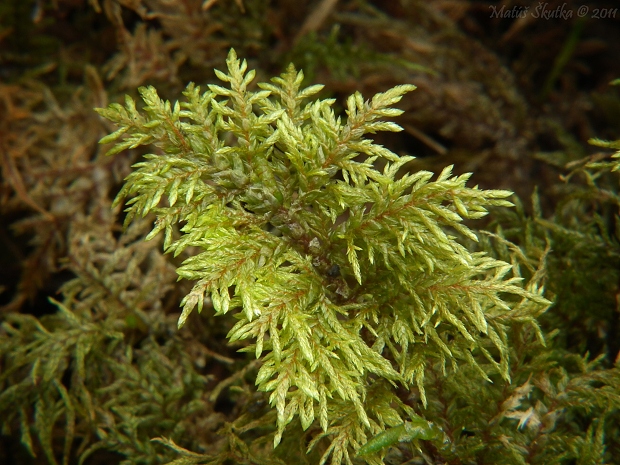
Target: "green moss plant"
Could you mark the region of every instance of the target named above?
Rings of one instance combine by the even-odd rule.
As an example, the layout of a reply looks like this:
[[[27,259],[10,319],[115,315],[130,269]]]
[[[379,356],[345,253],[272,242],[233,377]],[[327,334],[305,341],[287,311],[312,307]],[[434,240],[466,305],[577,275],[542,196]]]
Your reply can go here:
[[[256,377],[256,388],[269,394],[269,404],[277,411],[273,445],[278,446],[293,420],[312,435],[307,449],[322,448],[321,463],[361,460],[378,465],[390,445],[400,440],[431,442],[436,450],[450,451],[450,439],[440,425],[427,421],[428,383],[462,370],[482,385],[510,381],[510,325],[529,326],[543,343],[535,318],[549,306],[538,280],[524,286],[517,265],[465,247],[465,243],[479,238],[463,221],[481,219],[492,206],[510,206],[508,191],[466,187],[470,174],[454,176],[449,166],[436,177],[429,171],[411,171],[413,157],[393,153],[367,136],[378,131],[401,131],[397,124],[384,120],[403,113],[392,106],[415,87],[403,84],[365,101],[359,92],[347,98],[345,119],[334,115],[332,99],[307,101],[323,88],[317,84],[301,90],[303,74],[290,65],[282,75],[252,88],[255,73],[231,51],[227,60],[228,72],[215,71],[223,85],[209,85],[206,92],[190,83],[181,102],[162,101],[153,86],[139,89],[145,104],[140,111],[128,96],[125,105],[115,104],[97,111],[119,127],[101,143],[115,143],[109,154],[146,145],[156,148],[133,168],[116,200],[117,205],[127,199],[127,224],[151,212],[157,217],[148,238],[164,233],[164,251],[188,256],[176,270],[180,278],[195,281],[192,289],[183,300],[178,326],[186,324],[193,310],[212,306],[217,316],[232,312],[237,321],[227,336],[231,342],[249,340],[243,349],[262,361]],[[410,396],[398,395],[403,388]]]

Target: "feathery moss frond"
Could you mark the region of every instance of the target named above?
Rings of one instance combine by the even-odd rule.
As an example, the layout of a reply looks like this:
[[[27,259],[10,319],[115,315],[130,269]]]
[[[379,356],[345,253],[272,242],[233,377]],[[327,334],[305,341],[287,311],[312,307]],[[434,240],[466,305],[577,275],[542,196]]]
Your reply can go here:
[[[250,339],[255,342],[245,349],[263,360],[256,381],[259,390],[270,393],[269,402],[277,411],[275,446],[280,442],[286,426],[297,416],[306,430],[316,421],[331,442],[321,460],[351,463],[352,454],[372,435],[415,420],[404,408],[374,408],[369,393],[385,379],[391,384],[381,386],[416,385],[426,406],[425,375],[430,364],[473,367],[482,381],[498,374],[507,381],[510,377],[508,329],[512,320],[530,324],[549,304],[539,289],[525,289],[511,264],[465,248],[464,240],[478,238],[462,221],[486,216],[489,206],[512,206],[506,199],[511,192],[466,187],[469,175],[453,176],[449,166],[436,178],[427,171],[397,175],[411,157],[397,155],[367,137],[378,131],[401,131],[400,126],[384,119],[403,113],[392,106],[415,87],[403,84],[366,100],[358,92],[347,99],[345,120],[334,115],[332,99],[307,102],[321,87],[299,88],[304,75],[291,66],[280,76],[251,90],[254,74],[232,49],[227,60],[228,73],[216,71],[223,85],[211,85],[205,93],[190,83],[183,102],[161,101],[153,87],[139,90],[146,105],[140,112],[132,100],[97,111],[120,127],[102,143],[116,142],[110,153],[150,143],[158,150],[136,165],[116,201],[127,199],[128,221],[153,211],[157,218],[149,238],[164,230],[166,250],[176,255],[190,247],[195,251],[177,270],[179,277],[197,282],[182,302],[181,327],[195,307],[200,312],[209,298],[217,314],[235,310],[238,321],[228,335],[231,341]],[[367,457],[371,464],[384,452],[376,451]],[[174,224],[182,224],[179,237],[173,234]]]

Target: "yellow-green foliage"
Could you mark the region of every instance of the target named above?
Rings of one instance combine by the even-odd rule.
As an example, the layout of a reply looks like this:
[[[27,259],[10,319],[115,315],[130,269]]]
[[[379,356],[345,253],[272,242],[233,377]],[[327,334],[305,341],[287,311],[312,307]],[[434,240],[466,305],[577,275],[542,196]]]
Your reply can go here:
[[[59,312],[39,318],[27,314],[9,313],[3,321],[0,336],[0,353],[3,365],[0,375],[0,412],[3,435],[21,435],[21,442],[32,456],[44,453],[44,462],[53,465],[73,463],[75,456],[83,463],[99,449],[115,451],[128,457],[127,463],[157,463],[166,458],[150,439],[158,434],[178,440],[191,435],[192,418],[198,411],[203,418],[213,418],[213,412],[203,393],[208,378],[198,373],[192,359],[161,308],[162,300],[174,275],[170,266],[156,249],[158,244],[143,241],[145,223],[135,222],[117,242],[102,224],[95,233],[81,230],[80,240],[71,245],[72,266],[77,275],[63,285],[64,303],[53,301]],[[76,230],[87,225],[75,223]]]
[[[605,148],[620,149],[620,143],[599,141],[590,158],[582,137],[616,138],[620,113],[617,95],[605,91],[604,76],[617,75],[617,60],[600,50],[565,59],[580,26],[571,21],[529,23],[504,35],[466,2],[457,15],[441,6],[446,2],[137,0],[7,0],[0,3],[0,275],[0,464],[316,465],[320,463],[571,465],[618,463],[620,455],[620,235],[618,158],[609,160]],[[398,100],[411,86],[398,87],[367,102],[353,95],[347,120],[346,102],[314,101],[318,87],[302,90],[301,75],[291,69],[260,92],[233,56],[220,87],[189,89],[177,114],[156,96],[175,96],[186,81],[213,82],[212,67],[221,66],[231,46],[250,58],[260,80],[291,60],[305,69],[304,86],[315,79],[326,84],[325,97],[360,90],[367,96],[408,81],[421,87]],[[116,106],[106,111],[121,125],[117,157],[104,157],[111,144],[96,144],[115,125],[93,111],[146,84],[147,111]],[[467,188],[463,177],[437,173],[450,162],[485,186],[503,186],[526,196],[538,185],[530,211],[514,196],[515,208],[505,208],[506,194]],[[596,28],[583,28],[583,43],[613,41],[613,27],[598,19]],[[131,166],[145,153],[153,154],[132,178],[114,208],[111,204]],[[399,127],[383,120],[399,113],[392,105],[408,109],[398,120],[405,132],[374,135],[362,133]],[[545,102],[534,103],[547,75],[551,83],[563,71]],[[368,138],[422,156],[414,161],[379,147]],[[187,294],[183,327],[179,328],[179,304]],[[475,221],[494,202],[497,206],[484,221]],[[121,231],[126,206],[130,225]]]
[[[401,127],[384,119],[402,113],[391,107],[415,87],[403,84],[365,101],[358,92],[347,99],[345,121],[333,113],[331,99],[304,102],[321,90],[322,85],[299,89],[304,75],[291,66],[280,76],[249,90],[255,73],[231,51],[227,61],[228,73],[215,72],[224,85],[211,85],[205,93],[190,83],[180,103],[163,102],[152,87],[139,89],[146,105],[140,112],[131,98],[97,111],[120,128],[100,142],[117,142],[110,154],[148,144],[159,149],[135,165],[116,201],[129,197],[127,222],[153,211],[157,218],[149,239],[164,231],[164,249],[175,254],[192,251],[176,273],[196,283],[184,300],[179,326],[184,325],[193,309],[210,302],[218,315],[233,310],[238,321],[228,335],[230,341],[250,339],[253,344],[244,348],[263,360],[255,382],[259,390],[270,393],[269,402],[277,410],[275,445],[279,445],[287,425],[298,416],[304,431],[317,422],[322,432],[315,435],[310,448],[326,436],[329,442],[321,461],[346,462],[373,436],[389,428],[420,420],[413,409],[395,396],[397,386],[416,387],[421,407],[428,406],[427,370],[450,373],[468,365],[483,386],[492,379],[510,381],[510,342],[507,334],[512,323],[529,324],[538,332],[535,318],[548,306],[536,279],[524,288],[517,265],[463,247],[464,239],[477,240],[477,236],[462,220],[483,218],[490,206],[510,206],[509,192],[466,187],[469,175],[453,176],[449,166],[436,178],[428,171],[400,174],[413,157],[397,155],[366,137],[377,131],[399,131]],[[441,434],[419,434],[419,438],[435,440],[438,448],[447,447]],[[369,463],[378,463],[383,450],[364,456]]]

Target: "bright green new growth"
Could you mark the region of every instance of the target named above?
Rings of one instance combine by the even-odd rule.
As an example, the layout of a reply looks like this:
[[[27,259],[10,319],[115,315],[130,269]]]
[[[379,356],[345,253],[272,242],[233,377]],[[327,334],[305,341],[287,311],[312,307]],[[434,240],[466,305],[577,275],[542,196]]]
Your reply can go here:
[[[417,415],[412,421],[408,421],[398,426],[393,427],[381,433],[373,438],[358,450],[358,455],[366,455],[380,450],[397,442],[410,441],[414,441],[420,439],[427,440],[438,439],[443,437],[441,430],[432,423],[427,421]]]
[[[510,206],[509,192],[465,187],[470,174],[453,177],[449,166],[436,179],[427,171],[398,175],[414,157],[398,156],[364,136],[377,131],[401,131],[399,125],[381,120],[403,113],[391,107],[415,86],[400,85],[365,102],[358,92],[347,99],[346,122],[335,116],[331,99],[303,103],[323,88],[319,84],[300,90],[303,74],[291,66],[279,77],[258,85],[259,91],[247,90],[255,74],[231,51],[227,60],[228,74],[215,71],[225,86],[212,85],[203,93],[191,83],[184,93],[186,100],[173,105],[160,99],[153,87],[139,89],[146,105],[140,113],[129,96],[124,107],[116,103],[98,112],[120,127],[100,142],[109,143],[124,137],[109,153],[151,144],[159,149],[137,164],[115,202],[130,196],[127,221],[153,211],[157,219],[149,238],[164,230],[166,250],[178,255],[190,247],[199,252],[184,261],[177,271],[180,277],[197,282],[182,302],[181,327],[195,307],[200,311],[209,298],[218,315],[235,309],[238,321],[228,336],[231,341],[251,339],[254,343],[246,348],[263,361],[255,382],[259,390],[270,392],[270,403],[277,409],[277,446],[287,425],[297,416],[305,430],[317,420],[324,433],[314,438],[311,448],[324,436],[332,441],[323,454],[322,464],[332,455],[332,463],[351,462],[350,454],[360,449],[372,436],[420,417],[396,396],[395,386],[417,387],[422,405],[426,405],[424,382],[426,365],[446,370],[466,363],[479,371],[481,381],[509,377],[507,329],[512,322],[535,324],[535,317],[549,305],[536,285],[523,289],[517,266],[464,248],[462,238],[478,239],[462,220],[485,216],[489,206]],[[369,463],[380,463],[381,449],[364,456]],[[444,443],[439,434],[415,436]]]

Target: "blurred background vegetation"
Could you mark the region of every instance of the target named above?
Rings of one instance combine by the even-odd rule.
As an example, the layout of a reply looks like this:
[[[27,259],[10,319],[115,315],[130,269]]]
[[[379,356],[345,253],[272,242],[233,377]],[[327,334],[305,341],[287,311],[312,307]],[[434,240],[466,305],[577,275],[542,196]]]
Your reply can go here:
[[[486,227],[521,246],[526,261],[547,259],[547,289],[556,304],[542,319],[543,330],[552,336],[556,359],[570,357],[577,373],[595,369],[573,361],[600,358],[597,367],[610,377],[620,348],[620,267],[618,175],[600,167],[613,151],[587,143],[591,139],[620,139],[620,88],[609,84],[620,76],[620,8],[615,1],[490,2],[461,0],[413,1],[401,0],[3,0],[0,4],[0,315],[0,416],[1,420],[0,463],[38,464],[49,463],[163,463],[176,457],[174,449],[149,440],[162,435],[189,449],[218,457],[219,463],[282,463],[265,438],[273,419],[264,398],[252,388],[257,365],[224,343],[232,322],[213,318],[208,310],[177,332],[178,304],[190,284],[175,283],[174,260],[161,256],[161,243],[141,241],[148,224],[122,232],[123,212],[110,206],[131,166],[142,153],[134,150],[107,159],[97,141],[113,129],[91,110],[137,94],[137,86],[154,85],[163,98],[176,99],[190,80],[201,86],[215,81],[213,68],[221,69],[231,46],[257,70],[259,82],[279,74],[289,62],[304,70],[307,82],[326,84],[322,97],[332,96],[340,103],[357,89],[367,97],[398,84],[412,83],[419,87],[399,104],[406,112],[397,120],[405,131],[375,137],[394,151],[419,157],[407,169],[438,171],[452,163],[457,173],[474,171],[472,182],[484,188],[504,188],[516,192],[518,208],[493,214]],[[593,400],[592,408],[567,420],[577,435],[602,445],[602,427],[588,420],[599,407],[609,419],[620,403],[619,385]],[[619,421],[607,420],[605,460],[620,456]],[[316,463],[316,456],[304,456],[305,444],[286,445],[286,436],[280,451],[298,450],[298,457],[286,463]],[[610,387],[608,378],[593,378],[592,390]],[[288,441],[307,441],[300,426]],[[407,462],[406,454],[393,463]]]

